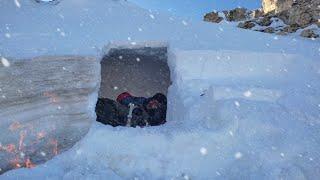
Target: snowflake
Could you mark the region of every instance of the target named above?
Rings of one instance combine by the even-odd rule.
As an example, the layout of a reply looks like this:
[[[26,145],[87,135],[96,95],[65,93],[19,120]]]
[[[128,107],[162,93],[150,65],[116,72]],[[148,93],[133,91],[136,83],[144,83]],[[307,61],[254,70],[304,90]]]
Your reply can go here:
[[[150,14],[150,16],[149,14],[150,18],[155,19],[154,15]]]
[[[207,153],[208,153],[206,148],[202,147],[200,149],[200,153],[203,155],[207,155]]]
[[[236,152],[234,156],[236,159],[241,159],[243,156],[244,155],[240,152]]]
[[[10,63],[6,58],[2,57],[1,59],[1,63],[2,63],[4,67],[9,67],[10,65]]]
[[[235,101],[234,104],[238,107],[240,107],[240,103],[237,101]]]
[[[11,35],[8,33],[6,33],[5,36],[7,38],[11,38]]]
[[[18,0],[14,0],[15,4],[19,9],[21,6],[20,2]]]
[[[182,23],[183,25],[187,26],[189,24],[187,22],[183,20]]]
[[[251,91],[247,91],[242,94],[246,97],[251,97],[252,96],[252,92]]]

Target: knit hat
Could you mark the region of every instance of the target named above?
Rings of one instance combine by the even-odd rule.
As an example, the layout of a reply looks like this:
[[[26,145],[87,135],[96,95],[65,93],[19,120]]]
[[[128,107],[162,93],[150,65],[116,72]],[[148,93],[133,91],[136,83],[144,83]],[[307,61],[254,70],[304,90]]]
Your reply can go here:
[[[116,102],[120,102],[124,99],[128,97],[132,97],[132,95],[128,92],[124,92],[119,95],[118,96],[116,100],[118,101]]]

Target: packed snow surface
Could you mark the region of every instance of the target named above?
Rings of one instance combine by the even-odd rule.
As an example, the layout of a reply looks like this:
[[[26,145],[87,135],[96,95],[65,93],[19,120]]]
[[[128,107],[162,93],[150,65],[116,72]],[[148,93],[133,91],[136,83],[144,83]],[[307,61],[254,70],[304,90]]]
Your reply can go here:
[[[0,52],[2,57],[25,57],[43,55],[72,54],[85,54],[94,55],[102,52],[98,50],[110,42],[128,41],[130,44],[141,41],[167,41],[170,51],[168,60],[173,84],[169,87],[168,98],[169,102],[167,123],[163,126],[142,128],[111,127],[95,123],[86,137],[68,151],[43,164],[31,169],[22,169],[11,171],[2,175],[0,179],[17,179],[21,178],[46,179],[317,179],[320,175],[320,82],[320,44],[318,40],[313,41],[297,38],[280,37],[276,38],[272,35],[238,29],[226,24],[218,25],[199,22],[190,22],[183,19],[144,10],[122,1],[95,0],[97,1],[75,0],[62,1],[56,6],[42,6],[22,0],[19,7],[9,0],[0,1],[1,14],[0,25]],[[4,34],[10,34],[10,38]]]

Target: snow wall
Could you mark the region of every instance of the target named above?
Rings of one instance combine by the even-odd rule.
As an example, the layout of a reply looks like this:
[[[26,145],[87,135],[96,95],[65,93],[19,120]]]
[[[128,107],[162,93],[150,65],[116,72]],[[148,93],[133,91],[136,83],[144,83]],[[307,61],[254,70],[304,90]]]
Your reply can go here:
[[[69,148],[86,134],[95,118],[94,107],[98,94],[100,82],[100,62],[94,58],[76,57],[69,57],[44,57],[21,61],[9,60],[10,67],[1,67],[0,73],[1,91],[3,95],[0,102],[1,134],[0,138],[1,146],[1,165],[2,171],[23,166],[31,167],[35,164],[43,162],[50,159],[55,155]],[[230,51],[185,51],[169,48],[168,64],[170,68],[172,85],[168,89],[168,105],[167,124],[160,128],[176,131],[183,129],[203,128],[213,130],[221,141],[225,141],[227,132],[240,132],[239,125],[243,123],[232,117],[229,111],[236,111],[234,107],[226,107],[220,100],[242,99],[259,103],[277,103],[283,92],[276,87],[289,86],[304,80],[295,73],[299,70],[305,76],[312,77],[313,67],[305,64],[312,64],[303,62],[299,56],[290,54],[283,55],[279,54]],[[128,44],[112,45],[117,47],[136,48],[140,46],[163,47],[163,45],[153,43],[149,45],[139,43],[133,45]],[[188,168],[188,164],[182,166]]]
[[[48,160],[54,156],[70,148],[86,134],[96,117],[94,111],[100,83],[100,68],[99,61],[92,57],[60,56],[53,57],[40,57],[20,60],[8,59],[7,67],[0,65],[0,91],[1,95],[0,102],[0,173],[13,168],[26,167],[30,167]]]

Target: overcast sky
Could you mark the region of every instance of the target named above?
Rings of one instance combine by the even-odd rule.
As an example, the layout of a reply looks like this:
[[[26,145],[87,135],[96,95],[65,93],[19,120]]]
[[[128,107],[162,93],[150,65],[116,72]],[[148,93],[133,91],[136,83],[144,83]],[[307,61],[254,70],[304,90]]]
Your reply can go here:
[[[155,10],[164,11],[168,11],[180,16],[184,16],[197,19],[202,19],[203,15],[208,12],[215,10],[220,10],[231,9],[239,6],[241,7],[245,7],[249,9],[253,9],[261,7],[261,0],[128,0],[148,9]]]

